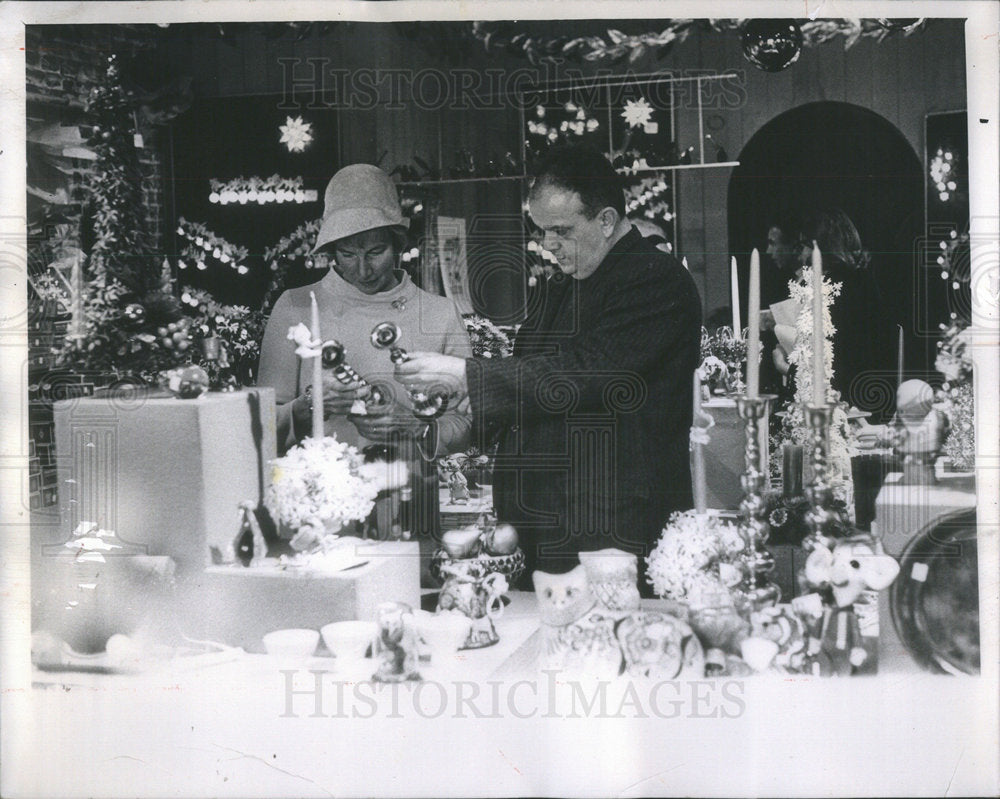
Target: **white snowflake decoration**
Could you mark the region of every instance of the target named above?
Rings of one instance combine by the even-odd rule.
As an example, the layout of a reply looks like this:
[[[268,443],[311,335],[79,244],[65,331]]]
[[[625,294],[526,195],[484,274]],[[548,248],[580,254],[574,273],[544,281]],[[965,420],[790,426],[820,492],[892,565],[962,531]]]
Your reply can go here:
[[[287,116],[285,124],[278,127],[281,133],[280,142],[286,145],[290,152],[303,152],[313,139],[311,123],[303,121],[301,117],[292,118]]]
[[[626,102],[625,107],[621,115],[630,127],[643,127],[648,124],[651,120],[653,109],[643,97],[635,101],[630,100]]]

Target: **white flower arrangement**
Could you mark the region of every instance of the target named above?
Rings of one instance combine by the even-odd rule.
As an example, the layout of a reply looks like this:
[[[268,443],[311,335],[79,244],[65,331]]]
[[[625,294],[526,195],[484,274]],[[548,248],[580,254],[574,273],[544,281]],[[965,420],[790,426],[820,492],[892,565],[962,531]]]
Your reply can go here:
[[[694,510],[674,513],[667,523],[655,547],[647,559],[648,569],[648,580],[657,595],[669,599],[698,602],[706,597],[728,595],[730,589],[738,583],[741,577],[739,558],[745,547],[745,542],[736,524],[714,516],[698,515]]]
[[[405,466],[400,465],[400,469],[387,469],[385,462],[367,463],[356,448],[331,436],[317,439],[308,438],[285,455],[272,461],[272,480],[265,497],[265,504],[275,521],[296,533],[291,543],[295,549],[307,549],[322,543],[325,538],[336,535],[345,524],[366,519],[372,510],[379,491],[401,484],[407,479]]]
[[[943,446],[943,452],[950,460],[953,468],[960,471],[970,471],[975,468],[976,458],[973,385],[970,380],[942,390],[941,395],[942,404],[949,421],[949,432]]]

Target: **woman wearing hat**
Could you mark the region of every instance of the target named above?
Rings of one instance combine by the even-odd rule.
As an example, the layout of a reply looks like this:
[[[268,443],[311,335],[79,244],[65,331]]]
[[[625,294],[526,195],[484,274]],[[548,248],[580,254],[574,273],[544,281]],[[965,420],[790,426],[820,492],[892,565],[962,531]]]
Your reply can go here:
[[[371,342],[372,329],[381,322],[394,322],[401,331],[400,345],[410,351],[427,350],[471,358],[472,350],[463,320],[451,300],[420,290],[398,266],[408,220],[403,217],[394,184],[382,170],[369,164],[354,164],[338,171],[326,188],[324,214],[314,251],[329,255],[332,268],[319,282],[286,291],[280,296],[269,319],[262,344],[258,383],[276,390],[278,447],[282,452],[311,433],[310,364],[295,355],[296,344],[288,338],[289,327],[310,322],[310,292],[316,293],[323,339],[335,339],[343,345],[346,362],[391,403],[389,413],[367,416],[350,412],[360,409],[356,401],[370,398],[371,387],[360,383],[342,384],[329,368],[324,370],[324,396],[325,433],[361,448],[372,443],[393,443],[407,450],[407,443],[419,438],[425,457],[456,451],[467,447],[471,422],[467,402],[450,409],[430,424],[414,417],[409,397],[393,379],[393,366],[387,351],[376,349]]]

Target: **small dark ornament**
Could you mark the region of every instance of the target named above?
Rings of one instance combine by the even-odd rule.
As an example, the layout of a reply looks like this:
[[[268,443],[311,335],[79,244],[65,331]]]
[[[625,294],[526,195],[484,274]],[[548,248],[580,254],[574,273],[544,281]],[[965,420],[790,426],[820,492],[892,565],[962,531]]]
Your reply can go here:
[[[803,43],[803,35],[799,25],[792,19],[759,19],[749,21],[743,25],[741,39],[743,52],[748,61],[763,71],[776,72],[784,70],[799,58]]]
[[[131,326],[139,326],[146,320],[146,310],[143,305],[136,303],[130,303],[123,308],[122,317],[124,322]]]

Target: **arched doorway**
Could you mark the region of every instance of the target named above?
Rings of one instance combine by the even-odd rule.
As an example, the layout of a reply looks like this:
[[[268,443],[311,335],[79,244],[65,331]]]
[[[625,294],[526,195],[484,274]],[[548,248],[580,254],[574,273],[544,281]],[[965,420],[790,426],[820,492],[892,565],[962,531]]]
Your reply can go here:
[[[745,287],[751,248],[765,252],[768,225],[779,219],[793,217],[812,207],[838,206],[855,222],[863,243],[872,256],[872,266],[884,301],[886,314],[906,331],[908,372],[925,371],[929,365],[924,342],[913,335],[917,288],[922,285],[914,252],[923,233],[923,176],[920,160],[905,137],[892,124],[871,110],[845,103],[823,101],[796,107],[772,119],[756,132],[743,149],[730,180],[728,196],[729,242],[741,268],[741,286]],[[770,264],[762,264],[762,303],[786,297],[785,281]],[[742,289],[742,302],[745,320],[746,288]]]

